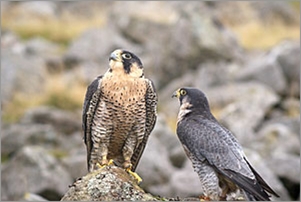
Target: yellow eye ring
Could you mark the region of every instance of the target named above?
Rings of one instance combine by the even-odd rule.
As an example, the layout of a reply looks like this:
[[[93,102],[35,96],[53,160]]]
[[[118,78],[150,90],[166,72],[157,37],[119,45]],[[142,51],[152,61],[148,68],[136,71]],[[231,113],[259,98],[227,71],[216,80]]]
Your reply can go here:
[[[131,59],[133,57],[129,54],[127,53],[123,53],[125,54],[122,54],[122,57],[125,59]]]
[[[181,89],[180,92],[181,95],[183,96],[187,94],[187,92],[185,90]]]

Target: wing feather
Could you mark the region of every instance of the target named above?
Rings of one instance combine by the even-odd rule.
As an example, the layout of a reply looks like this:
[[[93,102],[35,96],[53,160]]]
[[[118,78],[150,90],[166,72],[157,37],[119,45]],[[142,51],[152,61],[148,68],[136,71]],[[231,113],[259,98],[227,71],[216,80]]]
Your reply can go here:
[[[201,161],[207,160],[209,164],[213,166],[215,170],[230,179],[247,192],[253,195],[257,200],[269,200],[269,195],[264,191],[266,190],[274,194],[270,187],[267,187],[265,182],[261,183],[264,180],[254,170],[247,161],[242,150],[235,137],[215,120],[208,119],[197,115],[190,115],[189,117],[185,117],[179,123],[177,129],[177,133],[181,142],[189,149],[191,153]]]
[[[132,170],[135,171],[145,148],[149,136],[155,125],[157,116],[156,107],[157,109],[157,104],[158,100],[155,88],[152,81],[148,79],[146,79],[146,83],[147,87],[145,98],[146,106],[146,118],[145,127],[146,127],[144,136],[142,141],[135,150],[134,152],[131,160],[132,164]]]
[[[89,168],[89,164],[91,156],[92,145],[91,132],[91,126],[93,117],[100,99],[99,100],[101,93],[100,89],[100,85],[103,76],[98,76],[88,87],[86,93],[84,101],[82,119],[82,128],[84,133],[83,138],[86,145],[87,151],[87,158],[88,170]]]

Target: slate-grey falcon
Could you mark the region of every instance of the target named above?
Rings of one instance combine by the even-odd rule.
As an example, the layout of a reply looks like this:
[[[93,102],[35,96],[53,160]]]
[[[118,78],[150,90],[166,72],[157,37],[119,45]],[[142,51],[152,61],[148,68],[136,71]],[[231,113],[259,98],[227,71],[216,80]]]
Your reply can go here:
[[[202,188],[206,199],[215,200],[224,200],[229,193],[239,190],[243,192],[247,200],[258,200],[263,201],[270,200],[270,193],[278,197],[278,196],[263,179],[248,161],[239,143],[229,130],[220,124],[211,113],[208,101],[203,92],[195,88],[187,87],[179,89],[173,93],[172,97],[177,97],[180,102],[176,131],[179,139],[183,146],[185,152],[192,163],[194,170],[198,175],[202,184]]]
[[[113,161],[116,165],[124,168],[130,173],[134,172],[146,145],[149,136],[155,124],[156,120],[157,95],[152,81],[144,77],[144,69],[141,60],[134,54],[125,50],[117,49],[110,54],[109,61],[109,67],[104,75],[99,76],[88,86],[84,101],[82,118],[84,135],[84,140],[87,150],[87,156],[88,170],[90,172],[108,164]]]

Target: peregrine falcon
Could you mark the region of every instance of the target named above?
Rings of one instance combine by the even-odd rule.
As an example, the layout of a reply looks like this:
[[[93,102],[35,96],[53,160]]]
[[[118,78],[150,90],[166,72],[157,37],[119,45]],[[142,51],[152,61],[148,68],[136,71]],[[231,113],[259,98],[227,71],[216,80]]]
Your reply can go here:
[[[202,184],[202,188],[206,199],[213,200],[225,200],[228,194],[241,189],[247,200],[268,201],[270,197],[269,193],[279,197],[251,165],[248,161],[240,145],[237,140],[230,131],[220,124],[211,113],[207,99],[203,92],[195,88],[186,87],[179,89],[173,93],[172,97],[178,97],[180,104],[176,131],[179,139],[183,146],[185,153],[192,162],[194,170],[198,175]]]
[[[128,51],[118,49],[111,53],[109,60],[109,68],[105,74],[97,77],[88,87],[85,97],[83,108],[82,125],[84,133],[84,141],[86,145],[87,155],[88,171],[90,172],[113,162],[118,166],[124,168],[129,172],[133,174],[135,170],[146,145],[149,136],[154,127],[156,120],[157,95],[152,81],[144,77],[143,66],[139,58],[134,54]]]

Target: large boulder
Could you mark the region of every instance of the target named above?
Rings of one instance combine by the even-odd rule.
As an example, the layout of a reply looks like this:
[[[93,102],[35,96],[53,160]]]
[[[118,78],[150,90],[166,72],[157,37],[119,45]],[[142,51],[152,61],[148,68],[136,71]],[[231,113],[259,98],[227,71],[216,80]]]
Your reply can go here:
[[[42,93],[45,89],[45,82],[44,82],[47,78],[47,74],[45,62],[42,58],[37,57],[24,54],[15,53],[12,51],[7,49],[3,49],[1,56],[1,80],[2,92],[1,100],[3,104],[5,104],[12,99],[14,95],[19,94],[17,93],[27,94],[27,96],[34,95],[38,93]]]
[[[2,132],[1,139],[2,144],[1,151],[2,155],[11,156],[20,150],[25,145],[43,145],[43,147],[48,149],[55,148],[63,140],[60,136],[51,125],[41,124],[14,124],[2,128]]]
[[[72,180],[67,170],[61,165],[59,161],[50,154],[47,150],[40,146],[26,146],[21,149],[18,152],[10,161],[3,166],[1,172],[2,178],[1,183],[2,191],[1,200],[19,200],[23,198],[25,194],[29,192],[40,195],[44,197],[49,200],[59,200],[62,195],[67,191],[68,185],[72,183]]]
[[[147,190],[153,194],[158,194],[155,189],[158,185],[167,183],[170,179],[174,172],[174,168],[171,163],[169,159],[168,147],[167,146],[168,143],[163,141],[158,137],[158,133],[163,136],[168,135],[161,127],[167,127],[157,122],[157,124],[154,129],[150,136],[145,149],[142,157],[137,168],[137,173],[141,176],[143,180],[140,186]]]
[[[275,56],[281,68],[288,83],[288,89],[284,93],[289,96],[300,97],[300,45],[300,41],[285,41],[274,47],[270,54]]]
[[[235,78],[239,81],[258,81],[268,86],[278,93],[282,95],[287,88],[287,82],[282,69],[279,63],[273,55],[269,54],[267,55],[262,55],[258,57],[254,58],[250,58],[249,61],[246,62],[246,66],[242,68],[241,69],[237,74],[237,78]]]
[[[180,76],[191,69],[196,69],[199,63],[210,60],[232,60],[239,57],[241,52],[238,44],[233,34],[208,12],[203,2],[192,2],[189,4],[182,2],[149,2],[147,8],[143,2],[135,2],[135,7],[131,7],[132,2],[119,2],[114,9],[112,16],[119,31],[134,42],[140,44],[144,47],[141,55],[146,67],[150,69],[145,71],[154,79],[156,85],[159,89],[166,85],[170,80]],[[162,13],[161,18],[157,14],[158,12]],[[164,48],[161,47],[164,43]],[[229,49],[233,51],[226,51]]]
[[[156,198],[147,193],[138,186],[134,178],[128,174],[125,170],[115,166],[108,166],[101,169],[90,173],[78,179],[71,185],[69,189],[64,195],[61,199],[61,201],[118,201],[122,200],[129,201],[143,201],[156,200]]]
[[[279,101],[279,97],[268,87],[259,83],[253,82],[247,82],[249,83],[232,84],[219,87],[213,88],[207,92],[207,96],[211,102],[212,106],[222,104],[223,108],[217,113],[217,117],[221,123],[227,127],[238,138],[239,142],[243,145],[248,145],[250,141],[254,140],[254,132],[255,130],[263,120],[267,112],[271,110],[274,105]]]
[[[109,55],[114,49],[121,48],[129,50],[135,53],[137,52],[137,48],[132,44],[117,31],[113,26],[109,25],[101,28],[90,29],[86,31],[73,41],[63,57],[64,63],[68,69],[77,68],[84,69],[80,71],[84,74],[83,78],[90,82],[97,76],[105,73],[108,68]]]
[[[273,168],[269,166],[271,166],[271,164],[267,163],[267,158],[262,156],[255,150],[244,147],[243,149],[246,156],[251,165],[271,187],[280,197],[281,198],[277,198],[273,196],[272,195],[272,200],[281,200],[279,201],[287,200],[291,200],[291,198],[288,191],[276,174],[274,172]]]
[[[49,124],[56,128],[56,130],[66,135],[71,134],[78,131],[81,131],[81,117],[75,113],[70,112],[52,107],[44,106],[39,106],[41,107],[37,107],[27,110],[24,115],[20,121],[22,123],[30,123],[45,124]]]

